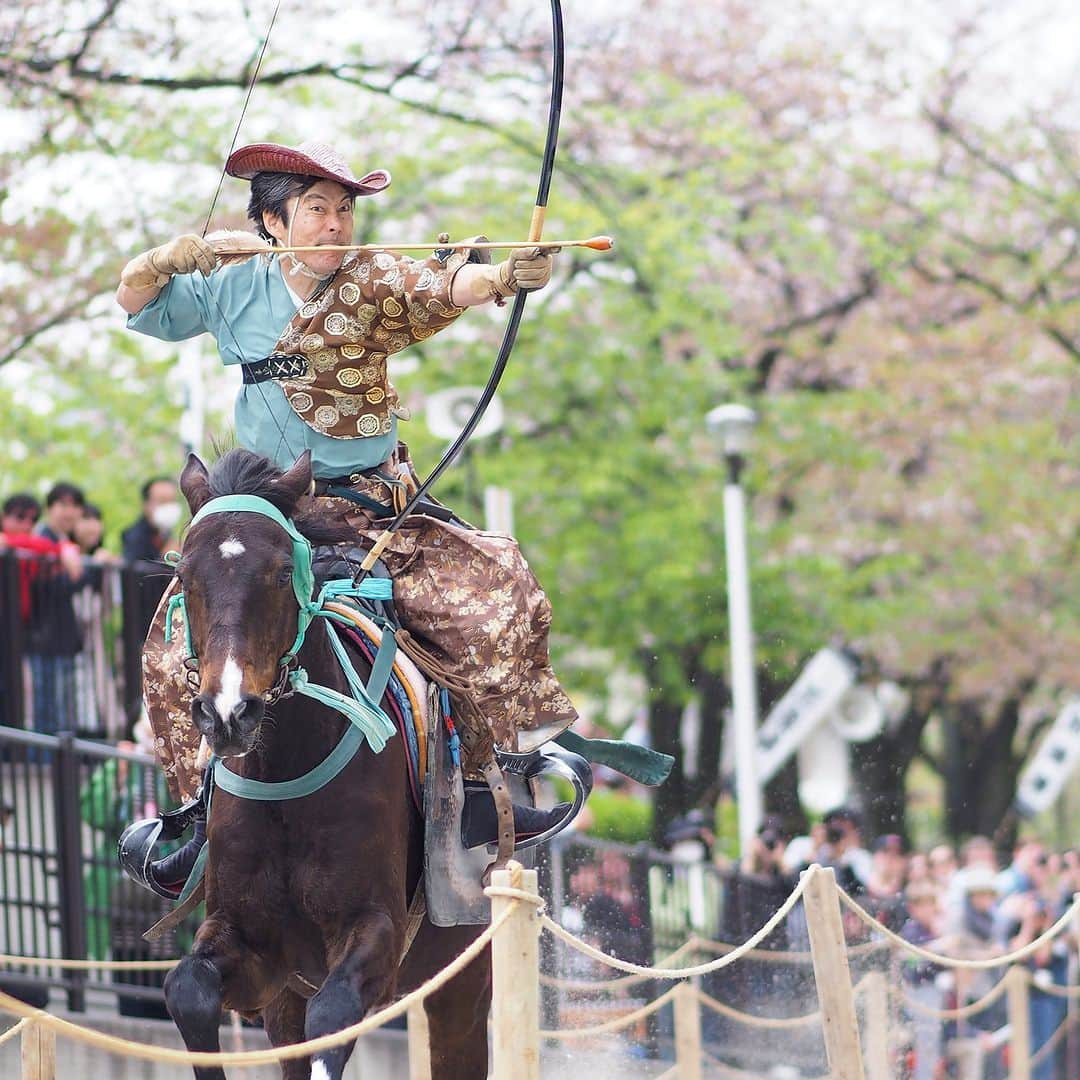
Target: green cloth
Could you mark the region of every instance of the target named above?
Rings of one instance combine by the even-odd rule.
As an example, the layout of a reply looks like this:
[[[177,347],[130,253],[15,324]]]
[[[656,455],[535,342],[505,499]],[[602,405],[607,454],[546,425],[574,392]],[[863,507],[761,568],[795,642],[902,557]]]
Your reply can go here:
[[[674,763],[672,756],[621,740],[589,739],[568,730],[558,736],[554,741],[566,749],[582,756],[591,763],[603,765],[648,786],[657,786],[666,780]]]

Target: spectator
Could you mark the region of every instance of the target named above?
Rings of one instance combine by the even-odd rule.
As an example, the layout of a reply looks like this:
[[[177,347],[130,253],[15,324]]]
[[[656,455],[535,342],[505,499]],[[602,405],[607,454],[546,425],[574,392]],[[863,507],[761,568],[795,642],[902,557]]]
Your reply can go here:
[[[170,478],[159,476],[147,480],[141,488],[142,512],[139,518],[122,533],[122,548],[124,560],[135,570],[139,577],[140,614],[143,634],[148,630],[161,597],[168,585],[172,573],[162,560],[166,550],[176,542],[175,532],[183,514],[176,483]]]
[[[997,861],[992,842],[985,836],[976,835],[971,837],[961,848],[961,866],[953,875],[944,897],[946,932],[951,933],[961,932],[965,918],[965,909],[970,891],[967,885],[970,877],[984,883],[988,873],[993,879],[997,871]]]
[[[1066,942],[1061,936],[1037,949],[1023,962],[1033,976],[1029,1004],[1031,1053],[1035,1054],[1050,1038],[1066,1017],[1065,999],[1045,993],[1043,987],[1064,986],[1067,982],[1068,956]],[[1047,932],[1061,913],[1034,889],[1025,893],[1013,895],[1012,918],[1003,924],[1004,946],[1010,951],[1025,947]],[[1032,1080],[1055,1080],[1055,1055],[1051,1054],[1032,1070]]]
[[[932,848],[928,855],[928,862],[933,882],[937,886],[940,896],[944,896],[950,887],[953,876],[957,870],[957,863],[954,849],[949,844],[939,844]]]
[[[106,573],[105,567],[117,564],[120,558],[102,547],[104,528],[101,511],[88,502],[74,528],[74,537],[84,557],[83,586],[73,595],[73,606],[84,647],[75,659],[75,688],[78,729],[85,734],[116,737],[124,726],[124,720],[106,647],[106,625],[109,614],[119,606],[119,580],[115,574]]]
[[[942,992],[938,982],[943,970],[936,964],[906,952],[903,956],[903,974],[909,997],[916,1006],[910,1010],[914,1039],[915,1061],[911,1080],[935,1080],[941,1057],[942,1027],[939,1018],[927,1014],[926,1010],[941,1010]],[[940,912],[937,887],[929,881],[909,886],[905,894],[907,918],[899,932],[904,940],[923,948],[933,948],[941,935]]]
[[[35,730],[47,734],[76,729],[74,682],[74,659],[81,649],[82,642],[73,606],[73,594],[85,584],[79,549],[71,538],[85,502],[83,491],[73,484],[60,481],[47,493],[44,519],[35,527],[34,535],[58,547],[60,564],[40,562],[31,582],[29,620],[27,628],[26,653],[30,670],[32,691],[31,724]]]
[[[1035,880],[1044,878],[1047,862],[1045,849],[1041,842],[1029,838],[1020,840],[1014,845],[1013,859],[1009,866],[998,875],[998,894],[1004,899],[1016,893],[1027,892],[1034,886]]]
[[[867,907],[886,926],[895,932],[904,924],[906,913],[903,898],[906,875],[907,857],[903,838],[897,834],[885,834],[874,840],[870,875],[867,885]]]
[[[5,500],[0,515],[0,545],[6,542],[7,536],[29,535],[40,517],[41,507],[37,499],[29,493],[16,493]]]
[[[771,878],[781,878],[785,881],[792,879],[792,888],[795,877],[787,872],[785,857],[790,836],[781,818],[775,815],[767,815],[755,834],[749,849],[743,857],[741,864],[742,874],[766,875]]]
[[[850,807],[839,807],[826,814],[823,819],[826,842],[817,859],[822,865],[834,867],[838,884],[850,894],[856,895],[865,891],[872,869],[872,856],[863,846],[860,815]]]

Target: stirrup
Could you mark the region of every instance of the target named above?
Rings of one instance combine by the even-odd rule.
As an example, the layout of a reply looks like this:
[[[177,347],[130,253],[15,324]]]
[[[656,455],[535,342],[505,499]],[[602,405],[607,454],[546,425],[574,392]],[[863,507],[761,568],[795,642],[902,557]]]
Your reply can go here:
[[[157,843],[178,839],[195,820],[206,813],[205,788],[200,788],[195,798],[177,809],[160,813],[156,818],[140,819],[128,825],[120,836],[117,851],[118,860],[124,873],[137,884],[170,901],[175,901],[176,895],[157,883],[151,868]]]
[[[593,782],[592,768],[584,757],[550,742],[537,750],[524,754],[495,750],[495,758],[502,771],[520,776],[527,781],[543,776],[554,776],[569,781],[574,791],[572,807],[559,821],[541,833],[516,842],[514,846],[515,851],[525,850],[548,842],[561,832],[575,820],[592,790]]]

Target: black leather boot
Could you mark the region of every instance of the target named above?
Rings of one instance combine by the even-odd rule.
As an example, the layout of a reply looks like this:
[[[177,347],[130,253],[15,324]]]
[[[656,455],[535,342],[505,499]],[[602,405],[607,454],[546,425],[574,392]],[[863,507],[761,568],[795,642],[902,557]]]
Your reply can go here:
[[[498,837],[498,818],[494,799],[488,786],[483,783],[466,782],[464,786],[465,799],[462,814],[462,841],[466,849],[497,842]],[[513,805],[515,834],[518,841],[534,836],[552,827],[564,818],[571,808],[572,803],[560,803],[549,811],[517,804]]]
[[[192,838],[176,851],[162,859],[151,863],[148,870],[161,889],[178,898],[191,873],[200,852],[206,841],[206,817],[199,817],[194,820]]]

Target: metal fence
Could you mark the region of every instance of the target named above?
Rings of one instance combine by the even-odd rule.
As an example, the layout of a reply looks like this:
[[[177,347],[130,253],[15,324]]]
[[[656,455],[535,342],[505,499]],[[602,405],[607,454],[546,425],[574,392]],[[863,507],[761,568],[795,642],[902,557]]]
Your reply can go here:
[[[0,727],[0,952],[37,958],[139,960],[171,958],[180,955],[190,942],[197,919],[151,944],[143,941],[140,934],[170,909],[170,904],[128,881],[119,871],[115,845],[124,826],[134,818],[148,816],[171,805],[159,767],[148,757],[62,734],[54,737]],[[123,1015],[164,1016],[161,972],[81,972],[29,965],[0,968],[0,986],[30,1000],[41,999],[51,986],[65,989],[70,1010],[85,1009],[87,989],[116,993]]]

